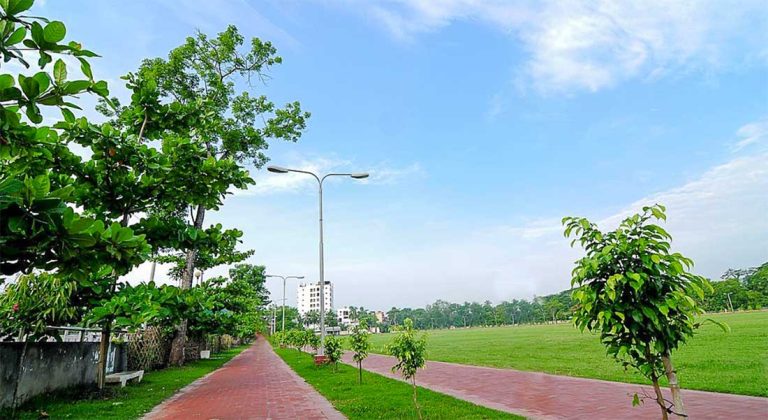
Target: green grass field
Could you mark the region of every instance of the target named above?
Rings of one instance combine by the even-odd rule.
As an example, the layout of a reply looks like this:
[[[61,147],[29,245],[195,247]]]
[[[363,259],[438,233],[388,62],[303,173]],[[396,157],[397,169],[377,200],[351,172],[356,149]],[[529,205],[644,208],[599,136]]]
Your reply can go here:
[[[624,371],[620,365],[606,355],[597,335],[582,333],[569,322],[555,325],[546,325],[427,331],[428,339],[428,359],[447,362],[524,370],[625,382],[648,383],[640,374]],[[733,331],[726,333],[711,323],[705,324],[694,338],[672,355],[683,388],[768,397],[768,311],[728,314],[715,314],[706,316],[728,324]],[[372,335],[372,342],[377,352],[382,353],[383,347],[393,337],[389,334]]]
[[[107,419],[111,420],[139,418],[180,389],[188,384],[220,367],[248,347],[241,346],[214,355],[210,359],[193,362],[181,367],[175,367],[146,373],[140,384],[130,384],[124,388],[110,386],[104,396],[88,392],[83,395],[82,390],[74,389],[55,395],[41,395],[30,401],[18,410],[16,414],[21,419],[35,419],[47,417],[54,419]],[[12,418],[10,410],[0,411],[0,418]]]
[[[278,355],[295,371],[334,405],[334,407],[350,419],[418,419],[412,400],[412,389],[411,385],[373,373],[364,371],[362,385],[358,384],[358,371],[353,367],[339,363],[337,372],[333,372],[333,366],[315,366],[313,359],[309,354],[301,353],[294,349],[274,348]],[[439,393],[418,387],[418,399],[424,418],[440,419],[523,419],[521,417],[483,407]]]

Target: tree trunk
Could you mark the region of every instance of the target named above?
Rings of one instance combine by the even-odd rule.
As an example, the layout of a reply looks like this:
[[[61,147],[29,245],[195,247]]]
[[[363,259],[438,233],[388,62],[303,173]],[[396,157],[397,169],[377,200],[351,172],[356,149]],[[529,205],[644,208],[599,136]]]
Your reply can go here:
[[[415,374],[411,379],[413,390],[413,401],[417,411],[417,414],[420,420],[423,418],[421,412],[420,407],[417,401],[417,389],[415,379]]]
[[[358,362],[359,370],[359,384],[362,384],[362,361],[360,361]]]
[[[662,355],[661,359],[664,366],[665,372],[669,383],[669,387],[671,392],[674,406],[673,409],[674,414],[683,417],[687,417],[683,402],[681,391],[677,378],[676,373],[673,368],[669,351],[665,351]]]
[[[662,413],[662,420],[668,420],[668,412],[666,404],[658,381],[658,377],[652,374],[652,380],[654,389],[656,396],[656,403],[660,406]]]
[[[17,402],[17,397],[19,386],[19,384],[23,374],[23,367],[27,349],[28,342],[24,333],[22,329],[22,335],[24,342],[21,354],[19,360],[18,367],[13,395],[11,405],[12,403],[12,417],[16,415]]]
[[[97,381],[98,389],[103,389],[105,385],[106,373],[106,362],[108,354],[109,345],[111,329],[111,319],[108,319],[104,327],[102,328],[99,346],[99,356],[97,368]]]
[[[187,326],[187,320],[183,320],[177,327],[175,336],[172,342],[171,351],[169,357],[169,364],[179,366],[183,364],[185,359],[184,349],[186,344]],[[197,253],[197,249],[189,249],[186,254],[185,270],[181,279],[180,289],[190,289],[192,285],[194,273],[194,265]],[[202,228],[205,214],[205,209],[203,205],[197,205],[196,216],[194,220],[194,227],[198,229]]]

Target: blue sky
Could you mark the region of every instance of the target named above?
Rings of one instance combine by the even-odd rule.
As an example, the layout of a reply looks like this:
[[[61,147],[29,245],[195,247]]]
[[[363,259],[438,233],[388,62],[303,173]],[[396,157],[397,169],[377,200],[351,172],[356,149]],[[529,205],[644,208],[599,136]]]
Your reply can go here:
[[[337,306],[356,305],[384,309],[394,306],[420,306],[440,298],[453,301],[527,298],[568,288],[571,265],[579,255],[562,237],[559,219],[567,215],[585,215],[609,229],[625,214],[657,201],[668,206],[669,229],[676,249],[695,259],[699,273],[716,278],[727,268],[759,265],[768,259],[768,14],[764,2],[555,2],[395,1],[385,2],[321,1],[292,2],[222,1],[47,1],[36,6],[40,14],[66,22],[70,36],[103,56],[94,65],[97,75],[109,81],[113,94],[126,95],[118,76],[135,69],[142,58],[163,56],[196,29],[212,34],[232,23],[245,35],[272,40],[285,62],[272,70],[268,85],[254,87],[279,103],[298,99],[312,114],[306,133],[297,144],[272,144],[269,153],[273,164],[323,171],[371,171],[370,181],[337,180],[326,187],[326,277],[335,282]],[[278,274],[302,274],[317,279],[316,191],[311,179],[253,171],[258,185],[228,198],[222,210],[208,218],[245,231],[245,247],[257,250],[252,260]],[[145,280],[149,267],[140,267],[129,280]]]

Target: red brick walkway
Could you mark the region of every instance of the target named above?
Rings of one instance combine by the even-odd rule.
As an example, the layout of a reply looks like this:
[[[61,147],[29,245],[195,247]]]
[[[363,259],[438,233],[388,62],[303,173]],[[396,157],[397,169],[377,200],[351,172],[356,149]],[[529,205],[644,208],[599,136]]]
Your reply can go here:
[[[653,396],[653,389],[645,386],[512,370],[472,366],[429,361],[425,369],[417,373],[417,383],[424,387],[481,405],[526,416],[535,419],[660,419],[660,411],[655,402],[649,400],[639,407],[632,407],[631,396],[635,393],[642,395],[644,389]],[[683,394],[686,407],[690,419],[768,419],[768,398],[762,398],[698,391],[684,390]],[[365,369],[394,378],[401,379],[389,369],[395,364],[393,357],[372,354],[362,365]],[[344,362],[351,363],[351,353],[344,354]]]
[[[260,337],[253,345],[219,369],[187,386],[172,397],[153,409],[145,418],[149,420],[168,419],[341,419],[345,418],[326,400],[301,378],[276,355],[266,340]]]

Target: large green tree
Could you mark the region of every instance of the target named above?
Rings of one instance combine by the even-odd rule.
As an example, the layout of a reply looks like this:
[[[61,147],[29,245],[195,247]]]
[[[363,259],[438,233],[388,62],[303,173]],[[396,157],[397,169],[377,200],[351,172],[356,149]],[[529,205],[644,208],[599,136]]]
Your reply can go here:
[[[108,95],[106,82],[94,80],[87,58],[97,56],[76,42],[62,43],[66,36],[66,27],[62,22],[27,16],[27,12],[34,2],[30,0],[0,0],[0,53],[6,72],[8,63],[21,63],[22,71],[15,77],[9,73],[0,73],[0,274],[10,275],[20,272],[29,273],[36,269],[47,270],[81,280],[100,270],[105,261],[116,262],[113,267],[117,272],[126,272],[142,259],[146,244],[131,232],[97,218],[83,217],[71,205],[81,191],[78,184],[68,176],[57,171],[57,161],[74,156],[62,141],[57,130],[42,124],[42,108],[58,108],[66,119],[74,119],[72,109],[79,109],[73,101],[81,94]],[[83,78],[72,80],[65,62],[57,56],[73,56],[79,62]],[[36,71],[32,73],[28,55],[37,56]]]
[[[77,119],[72,110],[80,109],[73,101],[77,94],[91,93],[104,97],[108,94],[106,81],[95,81],[88,58],[97,56],[76,42],[62,43],[66,35],[66,26],[61,22],[23,15],[34,3],[30,0],[6,0],[0,2],[0,49],[4,62],[16,61],[29,68],[25,55],[34,52],[39,70],[32,75],[19,74],[17,78],[18,84],[10,74],[0,74],[0,247],[0,269],[5,275],[37,269],[51,272],[61,280],[75,280],[78,291],[72,294],[81,298],[86,289],[93,299],[81,299],[80,304],[91,304],[105,293],[113,292],[116,279],[147,258],[149,249],[142,235],[135,235],[132,229],[101,210],[102,202],[82,199],[93,190],[77,176],[99,174],[105,167],[93,169],[69,148],[71,132],[77,130],[111,136],[110,127],[96,128],[84,118]],[[52,127],[40,125],[43,119],[41,107],[59,107],[63,119]],[[82,79],[71,80],[69,67],[59,55],[72,55],[78,62]],[[102,384],[109,327],[107,322],[102,342],[100,384]],[[74,210],[78,207],[89,217],[83,217]],[[114,194],[121,195],[125,193],[116,188]]]
[[[577,261],[572,273],[573,297],[578,304],[573,318],[577,328],[598,332],[609,353],[626,367],[633,367],[651,380],[656,394],[655,398],[665,420],[670,412],[680,416],[686,416],[676,371],[673,366],[671,354],[690,338],[698,326],[695,317],[703,312],[699,302],[712,287],[706,279],[691,272],[693,261],[680,254],[670,252],[672,238],[662,227],[652,222],[666,219],[665,208],[660,205],[643,208],[642,213],[633,215],[623,220],[615,230],[604,232],[588,220],[580,217],[567,217],[563,219],[566,237],[574,237],[572,244],[578,242],[587,254]],[[668,405],[661,392],[659,379],[663,374],[667,377],[673,398],[672,404]]]
[[[298,102],[289,103],[280,109],[264,95],[252,96],[249,90],[239,90],[243,86],[252,86],[251,82],[266,79],[269,68],[282,61],[271,44],[254,38],[245,46],[245,39],[233,25],[213,38],[201,33],[188,38],[183,45],[171,51],[167,59],[147,59],[132,78],[137,85],[155,88],[159,99],[173,111],[173,117],[168,119],[165,138],[174,137],[183,147],[178,150],[168,150],[177,154],[172,171],[167,175],[180,181],[174,184],[179,187],[176,209],[189,209],[188,224],[197,229],[203,228],[206,211],[218,209],[222,204],[223,198],[235,188],[245,188],[254,181],[248,176],[247,165],[259,168],[268,160],[264,153],[270,139],[297,141],[310,114],[302,111]],[[185,249],[184,271],[181,277],[181,287],[191,288],[199,247],[193,246]],[[186,323],[180,324],[170,357],[173,363],[181,363],[186,335]],[[129,123],[141,126],[145,120],[140,108],[132,116],[124,118]]]
[[[199,312],[189,323],[189,329],[191,333],[200,337],[206,334],[228,334],[245,339],[252,339],[257,332],[265,330],[266,307],[269,303],[269,293],[265,286],[265,267],[248,264],[239,264],[229,270],[229,278],[221,277],[215,277],[204,281],[202,285],[187,290],[193,290],[206,297],[210,302],[210,309]]]

